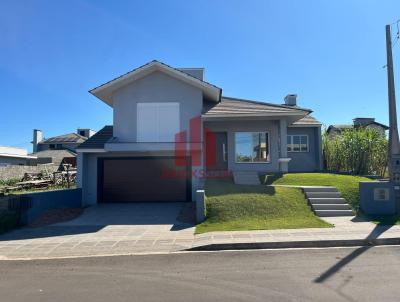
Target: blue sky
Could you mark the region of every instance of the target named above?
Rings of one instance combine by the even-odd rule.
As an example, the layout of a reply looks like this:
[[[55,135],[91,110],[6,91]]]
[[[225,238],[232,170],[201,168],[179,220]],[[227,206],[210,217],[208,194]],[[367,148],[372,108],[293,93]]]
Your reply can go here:
[[[46,137],[75,131],[77,127],[88,127],[96,130],[112,122],[112,109],[88,93],[90,89],[155,58],[175,67],[206,67],[206,80],[224,89],[224,95],[281,103],[287,93],[298,93],[298,105],[313,109],[315,116],[325,124],[347,123],[357,116],[376,117],[379,122],[387,123],[387,99],[385,37],[384,25],[400,19],[400,1],[323,1],[252,0],[248,1],[222,0],[198,1],[177,0],[163,1],[99,1],[79,0],[57,1],[1,0],[0,5],[0,83],[1,120],[0,145],[11,145],[31,149],[32,128],[41,128]],[[395,75],[400,80],[400,42],[394,49]]]

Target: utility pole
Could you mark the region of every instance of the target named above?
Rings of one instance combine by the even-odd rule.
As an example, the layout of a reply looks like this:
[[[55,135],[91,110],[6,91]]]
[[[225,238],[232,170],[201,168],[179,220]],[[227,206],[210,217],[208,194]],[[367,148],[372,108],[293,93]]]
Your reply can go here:
[[[400,154],[400,148],[398,131],[397,122],[396,101],[395,94],[394,75],[393,68],[392,47],[391,36],[391,30],[390,25],[386,25],[386,37],[387,59],[388,92],[389,114],[389,148],[388,152],[389,160],[388,168],[389,172],[390,180],[396,182],[394,183],[399,183],[399,176],[398,172],[399,168],[398,157]],[[395,158],[397,158],[396,163],[394,161]]]

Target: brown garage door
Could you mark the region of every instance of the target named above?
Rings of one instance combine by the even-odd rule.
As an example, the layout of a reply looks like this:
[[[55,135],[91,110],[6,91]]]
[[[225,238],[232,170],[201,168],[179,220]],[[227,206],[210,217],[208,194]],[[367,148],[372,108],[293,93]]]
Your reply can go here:
[[[189,200],[190,192],[190,184],[187,177],[182,176],[182,173],[178,176],[170,171],[176,171],[175,162],[174,157],[163,157],[155,158],[107,158],[99,160],[99,202],[140,202],[163,201],[185,201]]]

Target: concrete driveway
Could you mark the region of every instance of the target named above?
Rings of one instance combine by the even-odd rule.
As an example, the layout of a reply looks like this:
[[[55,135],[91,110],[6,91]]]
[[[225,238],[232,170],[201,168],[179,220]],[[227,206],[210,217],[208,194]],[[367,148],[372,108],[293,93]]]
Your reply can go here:
[[[0,236],[0,259],[7,259],[54,258],[88,256],[105,255],[115,255],[151,253],[166,253],[186,249],[192,247],[194,238],[194,224],[185,221],[181,211],[188,207],[188,203],[143,203],[121,204],[101,204],[85,209],[82,215],[70,221],[37,228],[21,228]]]

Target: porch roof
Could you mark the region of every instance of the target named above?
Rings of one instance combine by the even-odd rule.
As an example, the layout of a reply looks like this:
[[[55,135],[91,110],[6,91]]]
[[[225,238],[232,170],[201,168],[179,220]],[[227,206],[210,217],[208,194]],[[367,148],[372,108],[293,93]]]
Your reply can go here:
[[[319,121],[309,114],[297,121],[293,122],[291,126],[303,127],[304,126],[320,126],[322,125],[320,121]]]
[[[312,110],[294,106],[280,105],[256,101],[242,99],[229,97],[222,97],[220,102],[214,105],[206,106],[202,116],[205,118],[218,118],[241,117],[257,117],[280,116],[296,116],[300,119],[312,112]]]
[[[104,127],[99,131],[77,147],[77,151],[85,149],[102,149],[104,148],[104,144],[108,141],[113,137],[113,126],[109,125]]]

